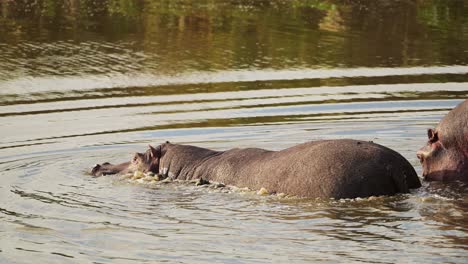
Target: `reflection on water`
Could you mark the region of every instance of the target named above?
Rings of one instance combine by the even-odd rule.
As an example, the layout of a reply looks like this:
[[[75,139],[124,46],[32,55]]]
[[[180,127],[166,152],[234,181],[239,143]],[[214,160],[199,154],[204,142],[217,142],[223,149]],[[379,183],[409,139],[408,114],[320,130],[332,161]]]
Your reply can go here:
[[[468,207],[467,186],[462,184],[425,183],[423,188],[408,195],[360,200],[327,201],[283,199],[240,192],[229,193],[185,184],[150,186],[131,184],[111,178],[90,178],[85,171],[96,162],[128,160],[133,152],[140,151],[149,143],[157,144],[166,140],[218,149],[255,146],[271,149],[281,149],[309,140],[348,138],[371,140],[397,150],[422,171],[414,152],[425,143],[425,131],[436,124],[444,114],[468,96],[468,4],[463,0],[383,1],[248,0],[158,1],[136,0],[25,0],[0,2],[0,197],[0,263],[105,263],[178,262],[266,263],[277,262],[465,263],[467,258]]]
[[[153,73],[176,74],[209,70],[256,69],[322,68],[427,66],[432,65],[465,65],[468,59],[466,34],[467,30],[465,15],[468,11],[464,1],[400,1],[394,2],[380,1],[296,1],[291,2],[278,0],[262,1],[154,1],[118,0],[96,1],[74,0],[65,1],[37,0],[3,1],[0,5],[2,12],[0,35],[3,40],[0,46],[2,61],[0,72],[0,79],[11,79],[16,77],[111,74],[116,73]]]

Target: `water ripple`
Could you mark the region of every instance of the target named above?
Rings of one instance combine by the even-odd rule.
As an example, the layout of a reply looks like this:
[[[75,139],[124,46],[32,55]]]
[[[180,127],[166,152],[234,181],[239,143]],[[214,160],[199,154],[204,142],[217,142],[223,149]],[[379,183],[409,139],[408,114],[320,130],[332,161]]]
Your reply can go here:
[[[291,80],[362,77],[402,76],[421,75],[454,74],[468,74],[468,66],[460,65],[452,65],[450,66],[436,66],[420,67],[398,68],[361,68],[339,69],[310,69],[270,70],[266,69],[260,70],[244,70],[209,72],[181,73],[172,75],[158,75],[146,73],[118,74],[92,75],[69,76],[63,77],[58,76],[44,77],[23,77],[0,82],[0,94],[16,94],[35,93],[49,91],[64,91],[83,90],[104,89],[128,87],[139,87],[172,85],[195,84],[206,84],[267,81]]]

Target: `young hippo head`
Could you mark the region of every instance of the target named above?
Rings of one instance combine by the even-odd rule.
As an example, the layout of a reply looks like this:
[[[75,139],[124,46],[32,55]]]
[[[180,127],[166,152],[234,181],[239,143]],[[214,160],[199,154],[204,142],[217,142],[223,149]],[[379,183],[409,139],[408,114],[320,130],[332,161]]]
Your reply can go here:
[[[149,149],[144,153],[135,153],[131,161],[115,165],[108,163],[98,164],[93,167],[90,173],[94,176],[98,176],[116,174],[132,173],[136,171],[147,172],[152,172],[156,174],[159,172],[159,162],[161,154],[161,150],[160,147],[155,148],[149,145]]]
[[[468,99],[449,112],[444,118],[443,118],[435,129],[428,129],[428,136],[429,139],[426,145],[417,152],[417,156],[422,164],[423,170],[423,176],[426,180],[447,181],[461,180],[462,181],[468,181]]]

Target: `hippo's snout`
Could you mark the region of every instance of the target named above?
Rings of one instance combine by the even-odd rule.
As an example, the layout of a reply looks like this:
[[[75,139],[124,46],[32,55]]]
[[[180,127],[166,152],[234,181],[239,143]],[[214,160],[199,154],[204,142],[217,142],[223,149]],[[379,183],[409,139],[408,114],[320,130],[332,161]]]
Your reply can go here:
[[[94,176],[103,176],[112,174],[116,174],[121,172],[124,171],[127,166],[127,164],[124,164],[114,165],[107,162],[100,164],[95,164],[92,168],[90,173]]]
[[[103,169],[102,165],[98,164],[95,164],[92,168],[90,174],[94,176],[102,176],[103,174],[102,167]]]
[[[91,172],[92,176],[98,176],[116,174],[134,173],[135,171],[150,172],[157,174],[159,171],[159,159],[161,155],[160,150],[154,148],[150,145],[148,150],[144,153],[135,153],[131,161],[118,164],[113,164],[106,162],[101,164],[97,164],[92,167]]]
[[[91,172],[91,174],[95,174],[101,167],[101,165],[99,164],[95,164],[92,169]]]
[[[419,160],[421,164],[424,163],[425,158],[427,154],[428,153],[426,153],[420,149],[420,150],[417,151],[416,155]]]
[[[102,176],[129,172],[129,170],[130,162],[127,162],[115,165],[107,162],[103,163],[94,165],[91,170],[91,175],[96,176]]]

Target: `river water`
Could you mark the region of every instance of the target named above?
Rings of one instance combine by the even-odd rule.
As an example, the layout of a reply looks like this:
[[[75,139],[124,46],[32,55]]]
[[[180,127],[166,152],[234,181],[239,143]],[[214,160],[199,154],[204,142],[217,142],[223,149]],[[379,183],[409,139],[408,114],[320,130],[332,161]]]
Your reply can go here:
[[[171,1],[124,0],[90,1],[86,0],[2,0],[0,8],[0,263],[390,263],[468,263],[468,186],[461,184],[424,183],[422,188],[406,195],[352,200],[325,200],[282,198],[258,195],[254,192],[220,190],[183,183],[152,185],[124,181],[114,177],[92,178],[86,173],[94,163],[128,161],[135,151],[144,151],[147,145],[170,141],[221,150],[237,147],[259,147],[277,150],[310,140],[349,138],[368,140],[393,148],[407,158],[421,176],[421,167],[414,152],[426,143],[426,129],[434,126],[453,107],[468,98],[468,2],[435,0],[401,1],[229,0]]]

